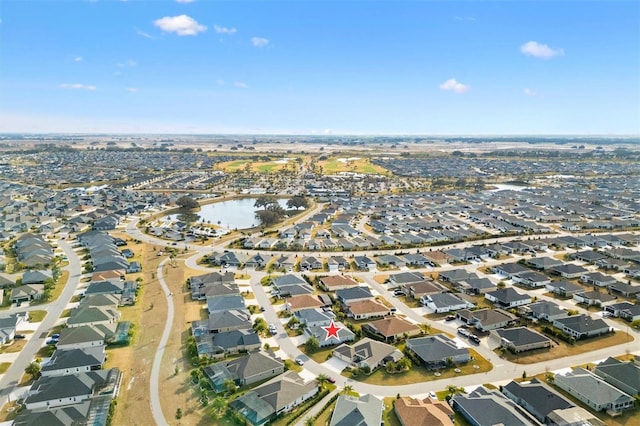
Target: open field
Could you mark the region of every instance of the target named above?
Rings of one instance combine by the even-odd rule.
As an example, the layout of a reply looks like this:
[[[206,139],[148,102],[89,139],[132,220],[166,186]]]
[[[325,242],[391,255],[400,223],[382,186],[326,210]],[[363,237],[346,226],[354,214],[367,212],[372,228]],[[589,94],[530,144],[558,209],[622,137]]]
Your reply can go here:
[[[297,166],[293,160],[286,161],[286,160],[262,161],[242,160],[235,160],[230,162],[220,163],[219,169],[228,173],[239,172],[247,169],[253,172],[257,172],[268,173],[275,172],[292,167],[288,164],[293,163],[297,170]]]
[[[342,172],[350,172],[366,174],[388,174],[389,172],[382,167],[372,164],[368,159],[356,157],[351,157],[347,158],[336,158],[318,162],[318,164],[322,169],[325,174],[334,174]]]

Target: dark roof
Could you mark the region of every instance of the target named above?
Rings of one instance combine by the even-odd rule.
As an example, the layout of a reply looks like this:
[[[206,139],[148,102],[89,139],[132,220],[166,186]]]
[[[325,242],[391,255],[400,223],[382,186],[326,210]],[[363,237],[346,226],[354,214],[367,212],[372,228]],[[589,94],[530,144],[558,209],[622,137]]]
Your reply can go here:
[[[511,342],[515,347],[526,345],[551,341],[550,339],[539,333],[526,327],[515,327],[517,328],[503,329],[499,329],[495,331],[500,337]]]
[[[503,393],[520,405],[525,407],[530,406],[535,412],[531,412],[542,422],[549,412],[558,409],[564,409],[574,406],[571,402],[559,394],[543,383],[534,378],[530,383],[520,383],[513,381],[503,387]]]

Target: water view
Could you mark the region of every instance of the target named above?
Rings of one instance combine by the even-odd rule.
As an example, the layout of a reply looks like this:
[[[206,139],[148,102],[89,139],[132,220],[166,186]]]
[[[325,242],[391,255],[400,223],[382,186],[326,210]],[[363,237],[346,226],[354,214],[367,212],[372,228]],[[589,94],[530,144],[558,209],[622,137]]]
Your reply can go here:
[[[255,216],[256,209],[254,205],[257,199],[253,198],[246,198],[244,199],[236,199],[210,204],[202,205],[200,211],[196,213],[201,221],[212,224],[217,225],[226,230],[241,229],[251,228],[259,225],[259,222]],[[286,208],[287,199],[279,199],[278,202],[281,207]],[[169,220],[178,220],[179,214],[169,215]]]

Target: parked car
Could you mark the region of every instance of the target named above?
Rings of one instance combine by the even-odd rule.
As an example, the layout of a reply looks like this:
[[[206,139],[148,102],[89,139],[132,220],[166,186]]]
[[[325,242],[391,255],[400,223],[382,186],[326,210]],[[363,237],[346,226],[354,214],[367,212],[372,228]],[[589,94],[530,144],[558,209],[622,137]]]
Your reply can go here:
[[[394,295],[395,296],[403,296],[405,295],[404,291],[400,289],[396,289],[396,291],[395,289],[393,293]]]
[[[334,377],[330,377],[327,379],[330,383],[334,384],[336,383],[336,379]]]
[[[454,315],[448,315],[445,319],[445,321],[452,321],[456,319],[456,316]]]
[[[304,365],[304,361],[301,357],[297,357],[295,360],[296,363],[301,366]]]
[[[14,339],[25,339],[26,337],[26,335],[22,334],[15,334],[14,337]]]
[[[469,337],[471,333],[466,329],[464,328],[458,328],[457,331],[458,334],[465,337]]]
[[[473,342],[477,344],[480,344],[480,339],[477,335],[473,334],[470,334],[468,338]]]

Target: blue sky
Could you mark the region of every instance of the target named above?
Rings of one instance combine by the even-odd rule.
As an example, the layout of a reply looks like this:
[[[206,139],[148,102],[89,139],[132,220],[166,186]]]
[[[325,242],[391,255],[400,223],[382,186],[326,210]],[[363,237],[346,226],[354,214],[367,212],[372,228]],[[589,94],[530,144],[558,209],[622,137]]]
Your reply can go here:
[[[0,132],[64,132],[376,134],[640,134],[640,2],[634,1],[451,1],[229,1],[3,0],[0,4]]]

